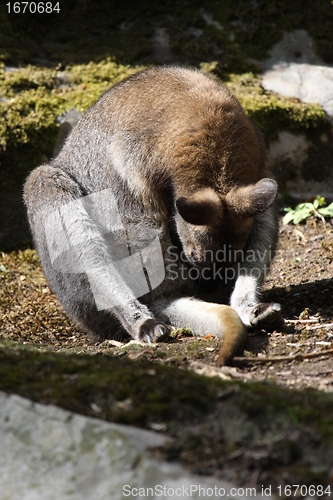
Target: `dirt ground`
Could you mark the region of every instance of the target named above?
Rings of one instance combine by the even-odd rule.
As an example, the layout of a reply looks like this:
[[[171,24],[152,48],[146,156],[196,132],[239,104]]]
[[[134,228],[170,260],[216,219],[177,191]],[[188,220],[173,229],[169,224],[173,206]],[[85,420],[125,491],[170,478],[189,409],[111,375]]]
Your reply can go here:
[[[168,342],[148,346],[133,342],[125,343],[109,340],[99,343],[94,343],[68,319],[56,297],[50,291],[34,250],[27,250],[0,255],[0,316],[1,320],[0,335],[0,345],[10,347],[22,345],[33,349],[81,353],[103,353],[114,356],[151,361],[189,369],[210,376],[218,376],[224,379],[238,379],[246,381],[273,381],[279,385],[295,389],[312,388],[333,393],[333,308],[332,304],[333,286],[333,221],[322,222],[309,219],[306,224],[294,226],[283,226],[281,221],[279,245],[273,264],[264,284],[263,300],[281,302],[285,325],[273,332],[255,331],[250,333],[246,350],[243,357],[235,358],[233,367],[216,368],[216,359],[222,342],[207,334],[206,338],[196,338],[185,332],[175,332]]]
[[[333,268],[333,224],[308,220],[305,225],[281,226],[279,245],[273,265],[264,285],[263,300],[281,302],[285,321],[284,326],[270,333],[261,331],[251,332],[244,356],[234,359],[234,367],[216,368],[216,361],[222,342],[208,334],[203,338],[194,337],[187,331],[175,331],[167,342],[150,345],[132,342],[126,343],[110,340],[95,344],[68,319],[56,297],[50,291],[35,251],[30,249],[0,255],[0,385],[2,390],[16,393],[45,404],[55,404],[72,411],[120,423],[133,425],[168,434],[172,439],[171,445],[154,451],[157,459],[179,462],[196,474],[215,475],[241,486],[277,489],[289,484],[316,485],[327,492],[310,498],[331,498],[333,477],[332,422],[331,416],[333,385],[333,320],[332,316]]]

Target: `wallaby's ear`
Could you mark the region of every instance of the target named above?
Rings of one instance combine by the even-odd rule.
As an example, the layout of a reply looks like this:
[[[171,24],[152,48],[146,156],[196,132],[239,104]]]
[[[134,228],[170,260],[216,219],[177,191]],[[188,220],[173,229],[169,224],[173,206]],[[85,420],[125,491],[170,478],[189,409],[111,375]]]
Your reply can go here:
[[[226,199],[227,205],[233,210],[240,215],[253,216],[259,213],[264,212],[273,204],[277,193],[277,184],[273,179],[265,178],[254,184],[247,186],[233,189],[227,194]]]
[[[222,203],[217,193],[212,188],[205,188],[199,190],[192,194],[185,197],[179,197],[176,201],[176,206],[180,215],[185,221],[195,225],[214,225],[220,218],[222,211]]]

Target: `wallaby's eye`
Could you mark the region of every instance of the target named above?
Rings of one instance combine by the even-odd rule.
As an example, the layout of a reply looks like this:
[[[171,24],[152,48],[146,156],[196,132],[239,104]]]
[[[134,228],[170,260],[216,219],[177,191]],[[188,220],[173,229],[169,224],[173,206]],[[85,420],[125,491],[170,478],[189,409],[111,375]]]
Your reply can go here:
[[[181,197],[176,200],[176,206],[181,217],[188,223],[196,225],[215,225],[221,217],[222,207],[221,200],[214,190],[207,188],[205,189],[201,189],[190,195],[185,197]]]
[[[176,206],[182,218],[187,222],[191,224],[198,225],[205,225],[209,224],[212,218],[210,207],[204,206],[202,205],[204,204],[191,201],[184,197],[180,197],[176,202]]]

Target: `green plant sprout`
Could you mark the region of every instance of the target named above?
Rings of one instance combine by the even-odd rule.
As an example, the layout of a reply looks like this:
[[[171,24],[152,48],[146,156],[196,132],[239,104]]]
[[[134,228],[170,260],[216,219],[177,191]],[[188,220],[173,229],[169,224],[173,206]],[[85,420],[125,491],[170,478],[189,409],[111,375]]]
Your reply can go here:
[[[289,207],[284,209],[287,213],[283,216],[283,224],[285,225],[290,223],[297,224],[307,219],[308,217],[313,216],[320,219],[325,223],[325,217],[333,217],[333,201],[329,206],[325,206],[326,204],[325,198],[319,195],[318,195],[313,202],[307,202],[298,204],[294,209]]]

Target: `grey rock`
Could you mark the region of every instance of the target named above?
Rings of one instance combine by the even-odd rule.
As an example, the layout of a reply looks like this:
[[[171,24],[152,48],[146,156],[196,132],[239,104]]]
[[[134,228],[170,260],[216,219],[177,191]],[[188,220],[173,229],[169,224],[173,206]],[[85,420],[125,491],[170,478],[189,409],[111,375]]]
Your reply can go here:
[[[7,72],[21,71],[21,68],[16,67],[12,66],[5,66],[4,71]]]
[[[270,157],[274,162],[281,159],[286,160],[291,160],[297,163],[297,164],[301,164],[305,160],[307,156],[307,152],[309,145],[308,141],[304,135],[296,135],[289,132],[284,131],[279,134],[278,140],[274,141],[270,143]]]
[[[333,67],[324,64],[316,53],[315,44],[309,35],[303,29],[284,35],[283,39],[272,48],[269,60],[265,61],[262,77],[262,85],[265,90],[276,92],[285,97],[297,98],[306,103],[319,103],[333,123]],[[277,141],[270,144],[270,154],[276,171],[286,170],[283,175],[288,173],[286,169],[293,169],[295,174],[292,178],[285,182],[288,193],[297,198],[305,199],[319,193],[329,199],[333,198],[333,172],[329,163],[333,164],[333,155],[331,161],[324,152],[325,144],[332,141],[332,133],[325,134],[315,146],[303,135],[297,135],[286,132],[281,132]],[[309,152],[311,148],[323,149],[326,165],[324,174],[318,177],[326,177],[324,182],[314,178],[310,180],[303,178],[304,165],[308,164]],[[324,173],[320,151],[318,155],[318,167]]]
[[[154,499],[170,500],[178,498],[213,499],[229,496],[235,499],[246,498],[246,490],[240,489],[238,496],[235,491],[231,494],[232,485],[212,477],[195,476],[179,465],[161,462],[154,459],[148,449],[160,446],[170,439],[155,432],[146,431],[129,426],[119,425],[72,413],[51,405],[43,405],[15,395],[10,395],[0,392],[0,441],[1,445],[0,462],[0,484],[1,500],[81,500],[85,499],[104,500],[116,500],[145,496]],[[254,498],[263,498],[259,495],[250,495]]]
[[[58,136],[53,150],[53,157],[57,156],[63,146],[66,139],[74,126],[79,120],[83,115],[83,114],[74,108],[63,114],[58,116],[56,120],[60,125]]]
[[[276,92],[286,97],[296,97],[307,103],[317,103],[321,105],[329,116],[333,118],[333,67],[306,64],[290,63],[274,64],[270,69],[264,72],[262,76],[262,84],[265,89]]]
[[[153,55],[154,53],[154,57],[159,64],[168,64],[172,62],[174,58],[170,46],[170,41],[168,33],[166,28],[162,27],[157,27],[151,40]]]
[[[82,116],[82,113],[77,110],[75,109],[77,108],[72,108],[72,109],[65,113],[57,117],[57,122],[61,124],[67,123],[71,125],[73,127],[79,120]]]
[[[319,194],[325,198],[327,202],[333,201],[333,172],[331,166],[333,167],[333,156],[331,151],[331,156],[324,161],[325,149],[332,139],[332,134],[322,135],[320,143],[316,144],[315,149],[320,144],[318,155],[318,168],[313,171],[314,176],[311,180],[304,178],[304,166],[310,160],[309,152],[313,146],[307,137],[303,134],[296,135],[289,132],[284,131],[279,134],[278,139],[270,143],[269,148],[269,154],[277,179],[283,178],[282,183],[288,194],[296,200],[306,200],[317,194]]]
[[[266,63],[266,67],[270,67],[280,62],[291,63],[304,63],[316,65],[320,65],[323,63],[316,52],[315,43],[305,30],[297,30],[290,33],[285,33],[281,41],[276,44],[272,49],[270,53],[271,57]]]
[[[283,38],[279,43],[275,45],[271,51],[271,57],[265,63],[265,70],[262,75],[262,84],[264,89],[276,92],[286,97],[295,97],[307,103],[317,103],[322,105],[327,114],[333,118],[333,67],[325,65],[323,63],[316,53],[315,46],[313,41],[306,31],[302,30],[298,30],[291,33],[285,34]]]
[[[71,74],[65,71],[60,71],[56,75],[60,85],[60,87],[65,86],[71,86]]]
[[[212,26],[217,29],[217,30],[222,31],[224,30],[221,24],[217,21],[213,19],[212,15],[208,13],[201,10],[201,14],[207,25]]]

